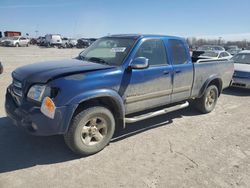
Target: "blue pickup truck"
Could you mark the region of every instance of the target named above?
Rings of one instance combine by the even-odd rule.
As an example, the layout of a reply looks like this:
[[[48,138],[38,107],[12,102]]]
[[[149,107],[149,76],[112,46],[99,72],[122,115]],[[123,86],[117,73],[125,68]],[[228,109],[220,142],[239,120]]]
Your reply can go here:
[[[13,82],[7,89],[5,106],[7,115],[11,118],[16,125],[22,127],[32,134],[45,136],[59,134],[64,135],[66,144],[75,152],[82,155],[93,154],[103,149],[110,141],[116,128],[121,127],[125,128],[126,124],[142,120],[183,108],[191,104],[203,113],[209,113],[214,109],[218,98],[223,89],[229,86],[232,78],[234,67],[231,61],[203,60],[193,63],[189,53],[189,48],[185,40],[179,37],[152,35],[112,35],[99,39],[77,57],[70,60],[46,62],[24,66],[16,69],[12,74]]]

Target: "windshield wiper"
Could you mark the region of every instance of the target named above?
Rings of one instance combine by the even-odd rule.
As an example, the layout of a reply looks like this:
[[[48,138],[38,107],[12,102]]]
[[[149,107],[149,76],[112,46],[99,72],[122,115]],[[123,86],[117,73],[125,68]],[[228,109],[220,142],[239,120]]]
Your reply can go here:
[[[96,57],[90,57],[92,58],[88,58],[87,61],[91,61],[103,64],[105,64],[109,65],[109,63],[104,60],[104,59]]]

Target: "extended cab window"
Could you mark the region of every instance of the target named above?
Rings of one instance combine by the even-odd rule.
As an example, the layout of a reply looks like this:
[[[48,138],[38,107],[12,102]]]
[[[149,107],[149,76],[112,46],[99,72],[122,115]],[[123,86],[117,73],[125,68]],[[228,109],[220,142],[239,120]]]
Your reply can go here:
[[[142,43],[135,56],[135,58],[138,57],[144,57],[148,59],[149,59],[149,64],[150,66],[159,65],[166,65],[167,62],[166,57],[166,53],[164,45],[162,40],[156,39],[149,39],[151,40],[146,40],[146,41]]]
[[[173,65],[184,64],[188,62],[187,53],[186,55],[185,47],[182,41],[178,40],[169,40],[170,52],[171,52],[172,60]]]

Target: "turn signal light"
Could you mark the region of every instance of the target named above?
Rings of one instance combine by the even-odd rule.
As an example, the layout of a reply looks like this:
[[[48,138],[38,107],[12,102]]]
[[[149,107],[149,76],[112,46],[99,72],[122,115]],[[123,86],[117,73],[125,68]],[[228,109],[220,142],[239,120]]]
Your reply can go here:
[[[56,107],[52,99],[48,97],[45,97],[42,103],[41,109],[40,109],[43,114],[52,119],[54,118]]]

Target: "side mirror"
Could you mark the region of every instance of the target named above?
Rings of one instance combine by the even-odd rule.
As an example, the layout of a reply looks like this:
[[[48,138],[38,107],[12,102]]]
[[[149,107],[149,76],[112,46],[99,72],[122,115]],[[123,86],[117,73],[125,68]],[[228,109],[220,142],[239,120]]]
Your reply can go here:
[[[136,58],[131,62],[130,67],[133,69],[145,69],[149,67],[148,59],[144,57],[138,57]]]

